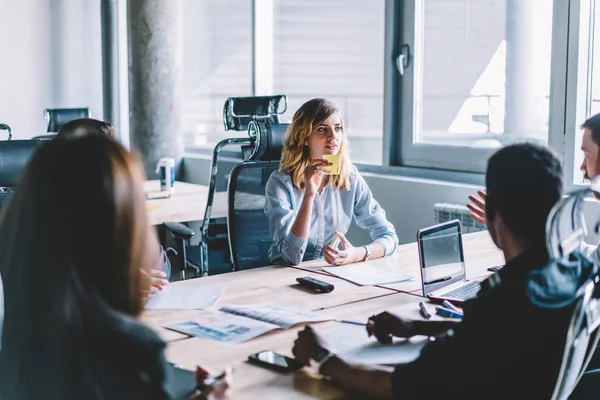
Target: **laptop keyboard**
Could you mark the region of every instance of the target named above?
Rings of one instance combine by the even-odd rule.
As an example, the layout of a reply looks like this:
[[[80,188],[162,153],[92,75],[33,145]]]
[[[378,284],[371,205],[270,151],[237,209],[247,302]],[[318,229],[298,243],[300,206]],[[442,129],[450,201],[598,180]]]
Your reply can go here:
[[[455,289],[441,295],[446,298],[452,298],[462,300],[467,300],[476,297],[477,294],[480,288],[480,281],[471,281]]]

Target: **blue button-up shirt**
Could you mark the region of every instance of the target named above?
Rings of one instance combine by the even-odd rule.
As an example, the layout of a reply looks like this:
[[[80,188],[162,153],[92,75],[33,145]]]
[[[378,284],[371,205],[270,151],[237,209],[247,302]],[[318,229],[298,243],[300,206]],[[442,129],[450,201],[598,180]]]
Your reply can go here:
[[[368,230],[372,239],[382,244],[386,255],[393,253],[397,246],[398,240],[394,227],[386,218],[384,210],[374,198],[368,186],[356,168],[352,166],[349,190],[337,190],[329,185],[323,188],[322,193],[315,196],[310,225],[310,234],[308,239],[301,238],[292,233],[291,229],[301,205],[304,193],[295,188],[290,174],[277,171],[270,176],[266,186],[266,200],[265,211],[269,220],[273,243],[269,251],[269,256],[272,263],[282,263],[288,265],[296,265],[303,261],[309,261],[322,258],[325,247],[333,240],[335,231],[346,234],[353,218],[359,227]]]

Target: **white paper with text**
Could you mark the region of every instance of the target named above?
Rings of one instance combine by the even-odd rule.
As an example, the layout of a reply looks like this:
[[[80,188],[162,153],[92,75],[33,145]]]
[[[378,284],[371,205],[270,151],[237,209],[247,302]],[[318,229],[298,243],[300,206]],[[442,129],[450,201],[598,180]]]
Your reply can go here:
[[[331,320],[335,319],[325,314],[302,309],[275,302],[268,302],[251,305],[230,305],[221,307],[221,311],[273,324],[286,329],[303,322],[318,322]]]
[[[185,320],[168,323],[162,325],[163,327],[203,339],[211,340],[227,344],[238,344],[254,338],[279,327],[275,325],[219,311],[203,310],[192,318]]]

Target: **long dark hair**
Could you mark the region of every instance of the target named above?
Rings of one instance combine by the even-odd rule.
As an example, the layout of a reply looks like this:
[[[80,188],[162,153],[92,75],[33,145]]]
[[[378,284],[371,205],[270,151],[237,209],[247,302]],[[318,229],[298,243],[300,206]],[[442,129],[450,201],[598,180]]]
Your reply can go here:
[[[35,154],[24,172],[17,190],[3,214],[0,224],[0,272],[4,284],[5,316],[0,355],[0,398],[83,398],[89,378],[84,361],[94,343],[90,343],[90,326],[96,326],[104,314],[138,315],[142,309],[141,290],[143,285],[140,268],[154,264],[155,249],[147,222],[145,201],[142,186],[143,174],[140,162],[115,141],[99,135],[89,135],[71,140],[55,140],[43,144]]]

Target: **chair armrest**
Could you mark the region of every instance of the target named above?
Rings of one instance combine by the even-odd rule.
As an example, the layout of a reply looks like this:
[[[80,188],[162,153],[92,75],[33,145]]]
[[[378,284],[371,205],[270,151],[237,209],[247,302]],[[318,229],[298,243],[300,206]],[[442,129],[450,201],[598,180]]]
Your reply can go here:
[[[165,222],[164,225],[167,229],[175,238],[179,238],[184,240],[188,240],[195,235],[195,231],[181,223],[177,222]]]

